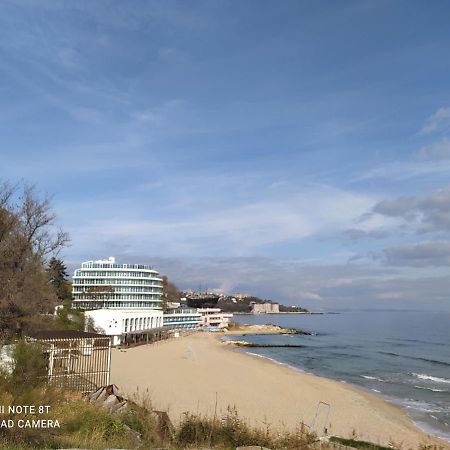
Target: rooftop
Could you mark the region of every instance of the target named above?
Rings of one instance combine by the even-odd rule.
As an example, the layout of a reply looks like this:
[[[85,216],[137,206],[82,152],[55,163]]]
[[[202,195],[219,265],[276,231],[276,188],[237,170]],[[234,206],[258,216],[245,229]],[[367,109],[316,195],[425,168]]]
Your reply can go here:
[[[81,331],[75,330],[41,330],[29,333],[29,337],[36,339],[43,340],[69,339],[74,339],[97,338],[101,338],[105,339],[110,337],[101,334]]]
[[[110,257],[107,259],[101,260],[94,260],[86,261],[81,264],[82,268],[109,268],[130,269],[134,269],[149,270],[153,271],[157,273],[152,266],[145,264],[123,264],[117,263],[115,257]]]

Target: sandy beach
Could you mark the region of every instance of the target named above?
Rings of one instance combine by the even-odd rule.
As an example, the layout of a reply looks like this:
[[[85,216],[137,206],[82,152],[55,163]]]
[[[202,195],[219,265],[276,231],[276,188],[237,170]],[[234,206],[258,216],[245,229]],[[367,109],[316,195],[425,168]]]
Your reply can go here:
[[[264,428],[268,422],[273,429],[287,428],[293,430],[302,422],[321,431],[326,417],[326,408],[321,408],[315,421],[318,402],[324,402],[330,405],[329,418],[327,425],[329,435],[348,437],[356,434],[356,438],[386,445],[393,443],[404,448],[416,448],[421,444],[437,444],[445,448],[450,448],[449,444],[425,433],[415,426],[402,410],[378,397],[343,383],[303,373],[262,358],[242,353],[221,342],[219,336],[211,333],[196,333],[191,335],[154,344],[120,350],[113,348],[111,381],[118,386],[125,396],[131,396],[137,393],[139,397],[148,395],[155,409],[167,410],[172,420],[177,422],[185,411],[213,415],[216,409],[218,415],[226,412],[228,406],[235,406],[241,416],[253,424]]]

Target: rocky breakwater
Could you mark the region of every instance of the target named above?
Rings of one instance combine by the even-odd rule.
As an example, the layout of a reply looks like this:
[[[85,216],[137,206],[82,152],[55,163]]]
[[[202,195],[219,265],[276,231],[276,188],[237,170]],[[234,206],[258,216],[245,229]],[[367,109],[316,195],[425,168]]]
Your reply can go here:
[[[276,325],[269,324],[261,325],[247,325],[233,324],[229,327],[228,332],[230,334],[238,334],[244,336],[249,334],[252,335],[277,334],[289,334],[308,335],[312,335],[312,333],[296,329],[290,328],[281,327]]]

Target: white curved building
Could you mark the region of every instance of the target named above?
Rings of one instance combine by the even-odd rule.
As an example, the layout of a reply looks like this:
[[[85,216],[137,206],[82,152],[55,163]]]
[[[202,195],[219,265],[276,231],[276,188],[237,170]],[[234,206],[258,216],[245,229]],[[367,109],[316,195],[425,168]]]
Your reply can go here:
[[[80,269],[75,270],[73,278],[73,289],[74,307],[84,309],[115,308],[130,309],[143,308],[162,309],[162,279],[157,271],[153,270],[151,266],[139,264],[117,264],[115,258],[111,257],[106,260],[100,260],[83,262]]]

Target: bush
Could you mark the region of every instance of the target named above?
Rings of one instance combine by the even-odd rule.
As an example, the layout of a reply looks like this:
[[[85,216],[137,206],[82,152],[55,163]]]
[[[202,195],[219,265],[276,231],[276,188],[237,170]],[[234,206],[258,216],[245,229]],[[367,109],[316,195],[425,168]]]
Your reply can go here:
[[[42,345],[35,343],[30,343],[20,339],[15,345],[12,356],[13,360],[13,368],[10,380],[17,388],[29,389],[46,384],[48,372],[47,360]]]
[[[175,442],[181,449],[191,445],[200,446],[213,446],[221,448],[235,448],[239,446],[261,446],[270,448],[285,449],[300,449],[305,450],[310,448],[310,445],[315,439],[314,435],[308,433],[304,430],[300,429],[293,433],[289,432],[275,433],[271,432],[269,428],[263,429],[253,427],[239,417],[235,408],[229,407],[226,415],[219,419],[198,416],[190,414],[186,414],[176,431]]]

